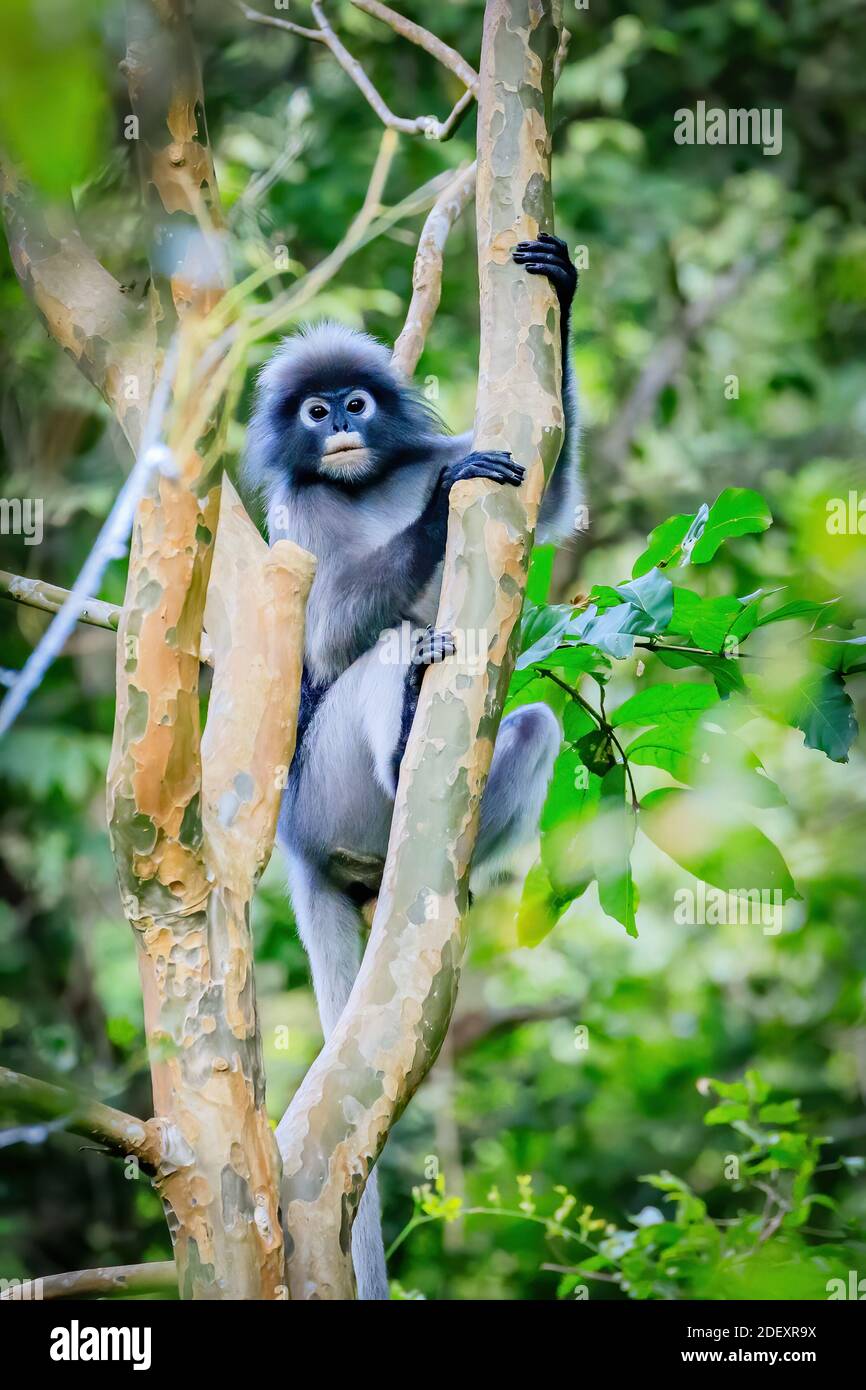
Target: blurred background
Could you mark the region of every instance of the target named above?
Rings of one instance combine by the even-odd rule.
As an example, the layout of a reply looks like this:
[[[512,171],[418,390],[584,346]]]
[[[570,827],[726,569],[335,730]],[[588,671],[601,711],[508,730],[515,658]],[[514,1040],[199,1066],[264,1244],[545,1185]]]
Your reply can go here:
[[[551,1232],[548,1217],[563,1206],[625,1245],[667,1203],[645,1175],[672,1172],[706,1205],[718,1232],[754,1212],[752,1282],[716,1282],[712,1296],[822,1296],[827,1271],[866,1270],[863,1245],[866,1065],[863,751],[843,766],[805,748],[798,732],[755,717],[745,732],[788,804],[761,813],[761,824],[782,850],[801,891],[777,936],[753,926],[677,925],[672,903],[683,872],[644,839],[633,860],[641,891],[637,941],[602,912],[592,887],[536,949],[517,946],[511,888],[477,901],[455,1024],[443,1055],[392,1136],[381,1163],[387,1241],[420,1216],[389,1262],[404,1297],[547,1300],[572,1293],[566,1273],[585,1250]],[[577,7],[565,2],[571,44],[555,97],[554,161],[557,232],[584,251],[572,346],[581,388],[589,529],[557,557],[553,592],[561,599],[627,578],[650,530],[674,512],[693,512],[728,486],[757,488],[770,502],[773,529],[729,544],[705,582],[711,595],[785,584],[793,597],[837,598],[846,621],[866,616],[866,537],[827,532],[827,499],[866,496],[866,106],[861,89],[866,17],[858,0],[642,0]],[[104,780],[113,716],[113,635],[81,626],[0,751],[0,1059],[8,1067],[80,1086],[144,1116],[151,1107],[134,944],[121,912],[105,830]],[[196,18],[210,131],[238,279],[287,247],[286,285],[336,247],[362,203],[382,134],[378,120],[323,46],[249,22],[234,5],[202,5]],[[72,200],[84,238],[134,297],[144,295],[148,272],[133,141],[125,140],[124,9],[112,0],[6,0],[0,27],[0,140],[25,164],[47,201]],[[44,498],[43,543],[2,535],[3,569],[70,586],[130,466],[128,449],[95,393],[46,333],[18,284],[4,243],[0,248],[1,496]],[[0,1275],[7,1278],[167,1257],[171,1250],[159,1203],[148,1186],[78,1139],[40,1127],[0,1136]],[[748,1136],[703,1122],[712,1102],[703,1077],[734,1081],[756,1070],[777,1101],[801,1100],[801,1136],[827,1139],[809,1174],[817,1202],[795,1241],[833,1251],[803,1282],[800,1244],[770,1249],[759,1183],[743,1193],[724,1171]],[[255,903],[259,996],[272,1116],[278,1117],[321,1044],[315,1008],[276,853]],[[454,228],[447,249],[441,306],[417,374],[454,431],[472,424],[479,333],[472,212]],[[403,323],[421,214],[412,214],[356,252],[297,317],[335,317],[392,342]],[[461,89],[433,60],[348,4],[330,3],[329,16],[395,112],[446,115]],[[783,147],[678,145],[673,139],[675,111],[697,104],[783,110]],[[401,136],[383,199],[391,205],[475,154],[472,112],[449,144]],[[435,30],[477,66],[483,7],[479,0],[430,7],[402,0],[400,10]],[[47,624],[44,615],[0,599],[0,666],[18,670]],[[647,1284],[593,1283],[591,1297],[694,1297],[707,1290],[682,1260],[667,1284],[653,1273]],[[270,347],[253,350],[228,441],[236,468],[254,375]],[[125,564],[113,562],[100,597],[122,602]],[[615,699],[634,689],[633,662],[614,675]],[[302,0],[291,17],[310,22]]]

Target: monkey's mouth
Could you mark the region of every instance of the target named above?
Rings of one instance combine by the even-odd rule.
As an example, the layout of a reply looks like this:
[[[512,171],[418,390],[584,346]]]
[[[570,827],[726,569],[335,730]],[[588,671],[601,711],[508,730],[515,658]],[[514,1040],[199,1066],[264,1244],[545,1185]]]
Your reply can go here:
[[[370,462],[370,452],[364,443],[361,435],[356,432],[343,432],[331,436],[326,440],[321,460],[321,466],[324,471],[343,477],[350,476],[366,469]]]

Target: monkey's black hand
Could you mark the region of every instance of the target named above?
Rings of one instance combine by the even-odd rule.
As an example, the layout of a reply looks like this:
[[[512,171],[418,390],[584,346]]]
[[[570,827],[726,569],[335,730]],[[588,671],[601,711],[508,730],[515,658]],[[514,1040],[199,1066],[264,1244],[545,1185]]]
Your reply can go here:
[[[435,545],[444,547],[450,491],[457,482],[477,478],[484,478],[518,487],[525,477],[525,468],[514,461],[510,453],[494,451],[472,452],[461,460],[447,465],[443,468],[424,511],[416,524],[424,535]]]
[[[578,282],[578,274],[570,258],[566,242],[547,233],[540,232],[537,241],[519,242],[511,255],[515,263],[525,265],[528,274],[545,275],[555,289],[563,315],[568,314]]]
[[[447,497],[456,482],[476,478],[487,478],[494,481],[519,486],[525,477],[525,467],[515,462],[510,453],[496,451],[472,452],[461,460],[445,467],[439,480],[439,487]]]
[[[415,636],[410,659],[413,667],[417,669],[420,678],[424,667],[440,662],[457,651],[453,633],[430,626]]]

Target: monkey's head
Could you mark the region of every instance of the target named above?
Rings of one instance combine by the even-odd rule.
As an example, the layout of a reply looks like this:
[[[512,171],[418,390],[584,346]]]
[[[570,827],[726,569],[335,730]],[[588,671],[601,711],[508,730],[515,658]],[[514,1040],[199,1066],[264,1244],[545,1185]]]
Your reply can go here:
[[[247,440],[245,472],[253,486],[272,492],[285,482],[295,486],[328,480],[346,490],[359,489],[419,455],[424,441],[437,432],[435,416],[392,368],[388,350],[369,336],[338,324],[324,323],[306,329],[283,342],[261,372]]]

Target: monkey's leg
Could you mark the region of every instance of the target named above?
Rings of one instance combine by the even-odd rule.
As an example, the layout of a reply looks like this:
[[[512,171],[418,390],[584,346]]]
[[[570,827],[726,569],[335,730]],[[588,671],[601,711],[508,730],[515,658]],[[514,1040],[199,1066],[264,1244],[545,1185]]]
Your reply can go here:
[[[480,828],[474,859],[475,866],[486,868],[488,872],[505,867],[512,853],[536,834],[554,763],[561,745],[561,730],[556,716],[546,704],[540,703],[520,707],[503,720],[496,741],[490,774],[482,799]]]
[[[360,917],[350,898],[332,887],[317,868],[292,852],[288,857],[289,877],[293,906],[301,937],[308,954],[323,1032],[327,1039],[346,1005],[354,983],[360,959]],[[353,1225],[352,1234],[353,1263],[359,1299],[367,1301],[388,1300],[389,1290],[382,1235],[376,1170],[370,1173]]]
[[[391,761],[391,781],[395,795],[401,764],[416,711],[424,672],[428,666],[442,661],[448,656],[454,654],[456,647],[453,635],[449,632],[429,627],[417,634],[413,642],[410,660],[405,670],[400,726]]]

